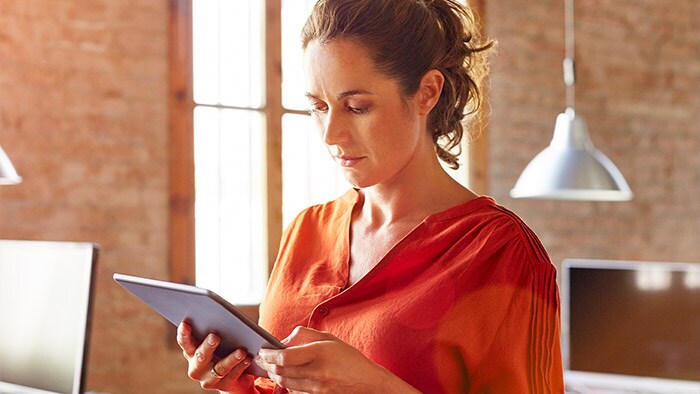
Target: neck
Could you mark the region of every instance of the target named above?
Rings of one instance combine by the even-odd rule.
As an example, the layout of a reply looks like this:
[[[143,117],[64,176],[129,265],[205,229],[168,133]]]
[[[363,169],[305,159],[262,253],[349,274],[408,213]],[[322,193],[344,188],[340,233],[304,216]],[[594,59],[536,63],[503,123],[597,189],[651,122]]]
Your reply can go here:
[[[418,223],[430,215],[447,209],[477,197],[474,193],[459,184],[442,168],[431,145],[431,150],[426,160],[413,160],[394,178],[388,182],[365,188],[360,191],[364,199],[360,211],[358,211],[359,219],[375,227],[381,227],[406,221]]]

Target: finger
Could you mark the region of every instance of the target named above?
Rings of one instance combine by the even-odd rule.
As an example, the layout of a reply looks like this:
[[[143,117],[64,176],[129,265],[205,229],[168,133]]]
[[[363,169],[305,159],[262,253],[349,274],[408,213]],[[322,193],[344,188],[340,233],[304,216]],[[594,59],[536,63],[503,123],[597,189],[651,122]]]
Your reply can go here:
[[[177,341],[178,345],[182,348],[184,355],[189,358],[193,356],[197,346],[194,340],[191,335],[191,326],[187,323],[183,321],[180,324],[177,329]]]
[[[199,380],[207,373],[211,374],[211,366],[210,364],[213,358],[214,351],[220,342],[220,339],[215,335],[210,333],[195,351],[193,356],[189,361],[189,369],[188,374],[192,379]]]
[[[337,338],[331,334],[327,332],[318,331],[307,327],[298,326],[297,325],[289,336],[282,340],[282,344],[283,343],[288,346],[294,346],[306,344],[316,341],[329,340],[336,340]]]
[[[198,362],[202,364],[208,364],[212,361],[215,350],[219,344],[220,340],[215,334],[209,333],[205,339],[199,346],[195,352],[194,355]]]
[[[231,374],[235,374],[236,371],[240,370],[239,376],[250,364],[250,359],[245,351],[241,349],[237,349],[226,357],[216,362],[212,368],[216,373],[215,375],[223,376],[225,377]]]
[[[236,383],[241,377],[252,362],[252,359],[244,352],[240,348],[215,364],[213,368],[220,375],[224,375],[221,379],[222,384],[225,386],[229,383]]]
[[[298,366],[283,366],[276,364],[266,362],[256,358],[254,360],[258,366],[267,371],[269,375],[274,375],[286,378],[302,379],[308,379],[315,375],[315,371],[311,364],[307,364]]]
[[[322,342],[311,342],[313,343],[303,345],[290,347],[283,349],[269,349],[261,348],[258,353],[258,357],[256,358],[256,362],[259,361],[266,365],[276,365],[282,367],[288,367],[306,365],[311,363],[319,358],[319,351],[323,351],[317,346]]]
[[[316,382],[305,379],[292,378],[285,376],[281,376],[274,374],[269,374],[269,378],[279,386],[285,388],[291,393],[304,393],[319,392],[320,388]]]
[[[241,379],[246,379],[252,382],[252,375],[241,376],[244,372],[251,362],[251,358],[243,351],[237,350],[225,358],[212,365],[208,375],[204,375],[200,380],[201,387],[205,389],[219,389],[223,391],[230,391],[225,388],[232,387],[238,387],[241,383]]]
[[[209,373],[204,375],[199,379],[201,387],[205,389],[216,389],[225,387],[230,383],[236,385],[241,374],[245,368],[241,368],[246,357],[246,353],[239,349],[215,363],[210,363]]]

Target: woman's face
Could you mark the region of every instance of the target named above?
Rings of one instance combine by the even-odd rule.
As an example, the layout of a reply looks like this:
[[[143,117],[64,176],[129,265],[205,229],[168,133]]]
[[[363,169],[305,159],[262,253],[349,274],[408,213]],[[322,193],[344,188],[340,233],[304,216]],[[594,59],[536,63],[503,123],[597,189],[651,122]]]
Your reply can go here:
[[[425,120],[415,113],[413,100],[403,97],[398,82],[376,70],[367,50],[350,40],[341,39],[322,44],[315,40],[309,43],[304,54],[304,64],[310,110],[329,152],[342,170],[346,178],[353,186],[361,188],[392,182],[415,158],[417,150],[426,143],[433,145],[423,124]]]

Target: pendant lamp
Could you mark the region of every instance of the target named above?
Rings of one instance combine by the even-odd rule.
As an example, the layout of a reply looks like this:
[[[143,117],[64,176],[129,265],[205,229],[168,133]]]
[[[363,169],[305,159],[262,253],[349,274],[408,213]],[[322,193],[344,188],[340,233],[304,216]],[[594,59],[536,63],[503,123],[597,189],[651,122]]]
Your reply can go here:
[[[21,181],[21,177],[17,173],[13,165],[8,157],[5,153],[1,146],[0,149],[0,185],[10,185],[19,184]]]
[[[574,63],[573,0],[565,0],[565,38],[566,54],[563,64],[567,106],[566,110],[557,116],[552,140],[548,147],[535,156],[525,168],[510,193],[511,198],[519,198],[588,201],[629,201],[634,196],[625,179],[613,162],[593,146],[588,133],[587,126],[583,118],[574,111]]]

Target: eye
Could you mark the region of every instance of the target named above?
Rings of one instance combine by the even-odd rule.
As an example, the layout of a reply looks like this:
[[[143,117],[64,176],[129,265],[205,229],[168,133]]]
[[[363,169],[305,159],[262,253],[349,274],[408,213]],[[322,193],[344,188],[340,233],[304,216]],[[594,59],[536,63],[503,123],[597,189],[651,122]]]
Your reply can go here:
[[[346,108],[348,111],[354,114],[363,114],[368,113],[370,108],[368,107],[357,107],[348,105]]]
[[[310,108],[306,111],[311,115],[315,115],[323,113],[325,113],[328,111],[328,107],[324,104],[312,104]]]

